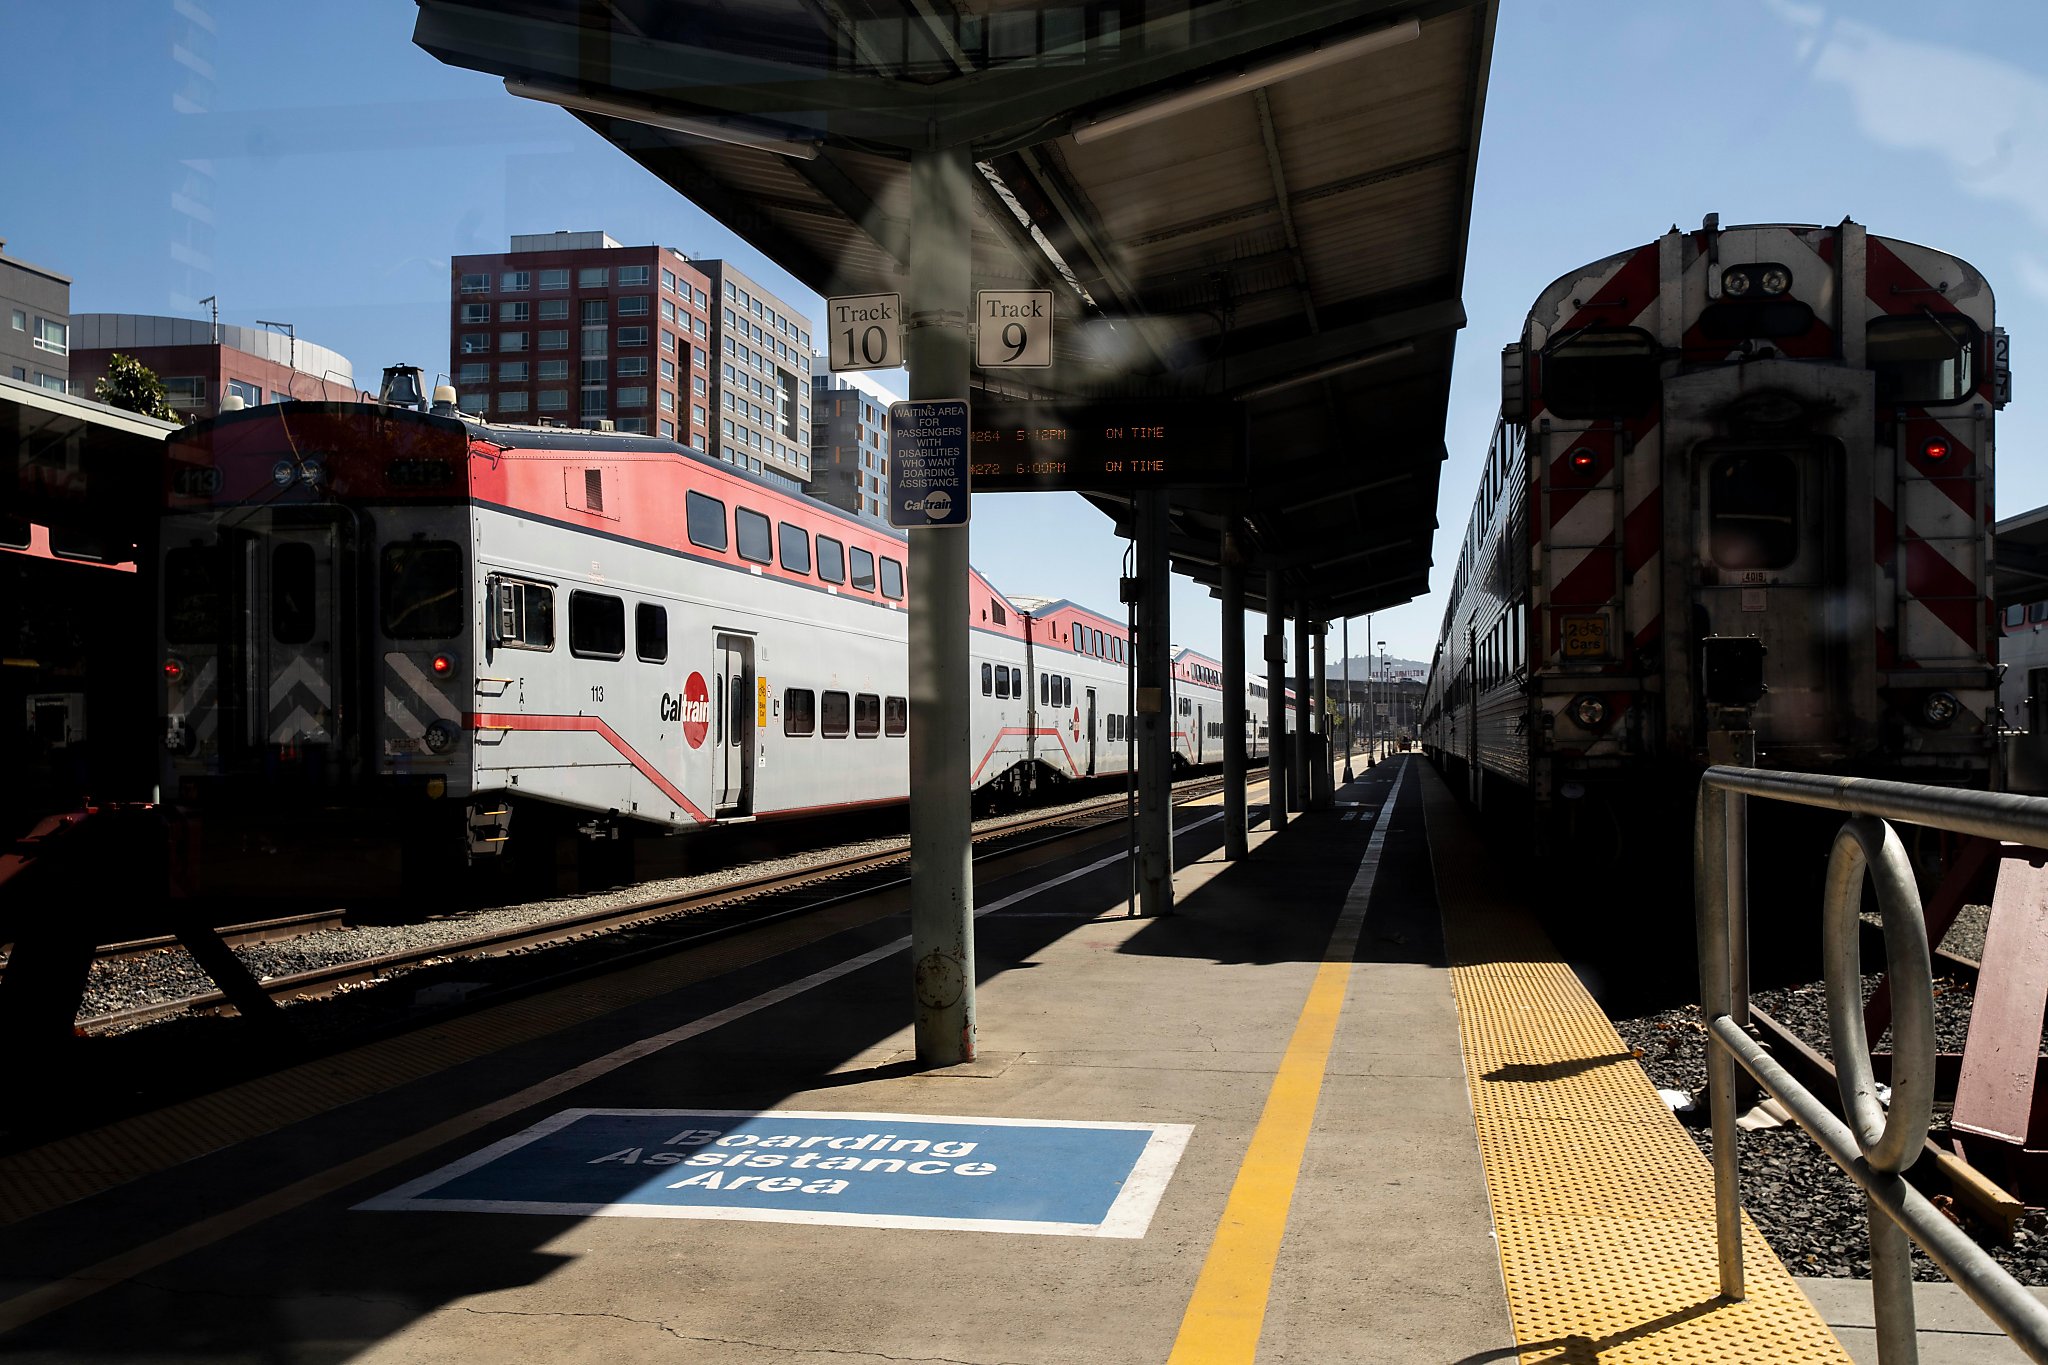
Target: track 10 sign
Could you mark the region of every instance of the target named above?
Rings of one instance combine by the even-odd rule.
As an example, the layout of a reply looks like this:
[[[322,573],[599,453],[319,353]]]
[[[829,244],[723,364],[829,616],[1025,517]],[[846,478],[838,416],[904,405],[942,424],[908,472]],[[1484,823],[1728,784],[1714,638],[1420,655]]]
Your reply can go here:
[[[829,368],[835,372],[898,368],[903,365],[900,294],[890,294],[828,297],[826,313]]]

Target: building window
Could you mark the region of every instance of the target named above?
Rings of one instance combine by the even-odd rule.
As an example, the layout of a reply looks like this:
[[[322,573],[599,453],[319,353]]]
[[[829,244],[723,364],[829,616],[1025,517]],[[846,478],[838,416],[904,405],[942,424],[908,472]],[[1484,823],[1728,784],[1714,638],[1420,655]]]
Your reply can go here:
[[[582,288],[607,288],[609,284],[609,269],[605,267],[584,267],[578,271],[578,285]]]
[[[616,362],[616,375],[621,378],[636,377],[644,377],[648,372],[648,359],[644,356],[622,357]]]
[[[581,392],[580,413],[585,418],[602,418],[607,412],[607,393],[600,389],[586,389]]]
[[[527,350],[529,334],[524,331],[503,332],[499,336],[499,350],[506,352],[523,352]]]
[[[564,298],[540,300],[537,317],[542,321],[566,321],[569,315],[569,301]]]
[[[524,383],[528,378],[528,363],[524,361],[510,361],[499,364],[499,379],[501,383]]]
[[[239,380],[229,379],[225,383],[226,396],[239,398],[245,406],[253,407],[262,403],[262,391],[259,385]]]
[[[706,438],[701,434],[693,434],[691,438],[691,444],[693,448],[699,451],[707,451]]]
[[[528,394],[523,391],[507,391],[497,394],[497,409],[502,413],[525,413],[528,409]]]
[[[582,300],[580,311],[581,318],[585,323],[602,322],[608,319],[608,300],[601,298]]]
[[[647,419],[643,417],[621,417],[616,424],[616,429],[622,432],[637,434],[647,434]]]
[[[562,411],[567,409],[567,391],[560,389],[544,389],[538,393],[538,408],[542,411]]]
[[[671,420],[663,419],[659,423],[659,433],[663,438],[674,439],[676,432],[675,424]]]
[[[650,280],[650,267],[646,265],[636,265],[619,267],[617,282],[620,286],[645,286]]]
[[[643,407],[647,405],[649,389],[645,386],[630,386],[617,389],[617,403],[622,408]]]
[[[464,392],[460,397],[459,406],[462,411],[479,414],[485,413],[489,406],[489,394],[482,392]]]
[[[660,301],[660,314],[664,322],[673,322],[676,317],[676,309],[672,301],[665,298]]]
[[[706,409],[700,405],[691,405],[691,417],[694,424],[701,426],[707,422]]]
[[[500,322],[523,322],[531,319],[531,305],[525,301],[506,301],[500,303],[498,316]]]
[[[464,386],[481,384],[488,381],[489,371],[489,363],[478,362],[461,364],[457,381]]]
[[[649,297],[642,295],[619,298],[617,313],[619,317],[638,316],[646,316],[649,311]]]
[[[559,350],[567,348],[569,335],[567,329],[542,329],[539,333],[539,350]]]
[[[520,292],[530,290],[532,281],[531,273],[527,271],[508,271],[502,273],[500,279],[500,290],[506,292]]]
[[[488,303],[469,303],[461,305],[460,320],[463,325],[473,325],[487,323],[490,319],[490,309]]]
[[[27,328],[27,315],[24,309],[10,309],[10,317],[12,329],[25,332]]]
[[[666,351],[673,352],[677,350],[675,335],[664,329],[661,333],[661,348]]]
[[[643,326],[623,326],[618,329],[618,341],[621,346],[636,346],[648,344],[649,336],[649,328]]]
[[[582,360],[580,367],[580,379],[583,384],[601,387],[607,382],[607,362],[600,358]]]
[[[581,354],[585,356],[603,356],[608,355],[609,331],[607,327],[600,325],[582,327]]]
[[[551,359],[538,362],[537,378],[542,381],[566,381],[569,376],[568,361],[564,359]]]
[[[702,337],[707,336],[706,326],[702,318],[693,316],[689,319],[691,331],[697,336]]]
[[[173,408],[186,408],[202,406],[208,401],[208,383],[203,377],[185,377],[165,376],[162,381],[165,387],[167,400]]]
[[[674,362],[663,357],[660,362],[660,371],[663,381],[673,381],[676,377],[676,370]]]
[[[658,406],[664,411],[674,412],[675,408],[675,397],[669,390],[661,390],[658,394]]]
[[[463,273],[460,278],[460,294],[480,294],[489,292],[489,273]]]
[[[706,394],[706,383],[703,375],[695,375],[692,381],[692,389],[695,394],[701,396]]]
[[[669,270],[665,268],[660,272],[663,289],[673,291],[677,288],[676,276]]]
[[[565,268],[547,268],[539,271],[539,288],[544,291],[566,290],[569,286],[569,270]]]

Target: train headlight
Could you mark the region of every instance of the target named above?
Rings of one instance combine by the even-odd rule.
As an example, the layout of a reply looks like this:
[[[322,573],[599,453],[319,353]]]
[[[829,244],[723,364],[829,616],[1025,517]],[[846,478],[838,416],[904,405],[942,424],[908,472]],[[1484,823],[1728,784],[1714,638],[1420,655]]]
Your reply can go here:
[[[455,727],[445,720],[436,720],[427,727],[424,736],[425,744],[430,751],[436,754],[446,753],[454,747],[458,738],[458,733]]]
[[[1772,265],[1763,269],[1760,276],[1759,285],[1763,293],[1770,295],[1781,295],[1789,290],[1791,280],[1789,272],[1785,267]]]
[[[1576,721],[1582,726],[1589,729],[1596,728],[1604,724],[1608,717],[1608,707],[1600,697],[1589,695],[1578,697],[1573,703],[1571,710]]]
[[[1752,281],[1749,271],[1741,267],[1732,267],[1724,271],[1722,278],[1722,289],[1725,296],[1732,297],[1740,297],[1746,295],[1751,289]]]
[[[1944,727],[1954,721],[1961,711],[1961,704],[1953,694],[1943,691],[1926,694],[1921,705],[1921,716],[1924,723],[1931,727]]]

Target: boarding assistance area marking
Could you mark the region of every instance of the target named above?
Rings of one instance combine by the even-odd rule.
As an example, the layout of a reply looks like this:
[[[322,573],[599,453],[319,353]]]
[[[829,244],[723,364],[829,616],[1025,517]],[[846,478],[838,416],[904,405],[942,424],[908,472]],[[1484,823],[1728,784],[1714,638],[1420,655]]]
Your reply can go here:
[[[715,1219],[1131,1238],[1142,1238],[1192,1131],[1188,1125],[805,1111],[570,1109],[356,1208],[375,1211],[414,1210]]]

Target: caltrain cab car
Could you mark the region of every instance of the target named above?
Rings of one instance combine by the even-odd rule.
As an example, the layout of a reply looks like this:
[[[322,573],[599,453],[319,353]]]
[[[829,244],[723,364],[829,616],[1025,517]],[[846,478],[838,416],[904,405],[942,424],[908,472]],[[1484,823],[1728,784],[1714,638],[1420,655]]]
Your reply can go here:
[[[1543,290],[1503,360],[1503,403],[1458,561],[1426,697],[1424,745],[1483,805],[1493,793],[1524,792],[1542,815],[1593,801],[1619,817],[1656,781],[1684,790],[1704,763],[1727,762],[1985,786],[1995,745],[1997,633],[1989,576],[1994,412],[2006,401],[2005,342],[1984,277],[1955,255],[1867,233],[1860,224],[1720,226],[1712,216],[1699,231],[1678,231],[1568,273]]]

